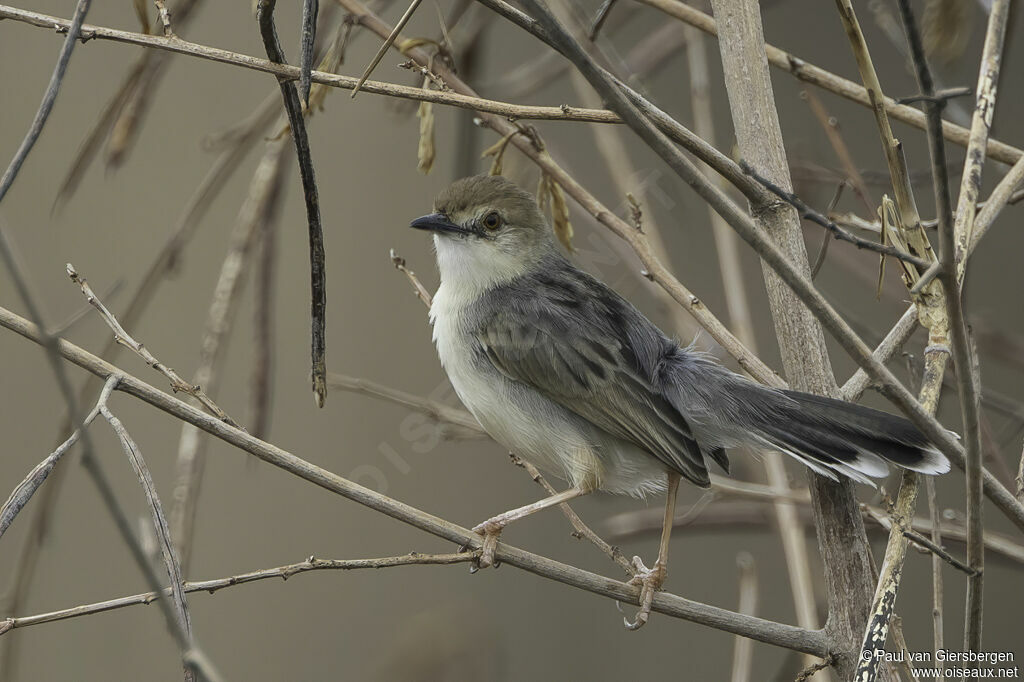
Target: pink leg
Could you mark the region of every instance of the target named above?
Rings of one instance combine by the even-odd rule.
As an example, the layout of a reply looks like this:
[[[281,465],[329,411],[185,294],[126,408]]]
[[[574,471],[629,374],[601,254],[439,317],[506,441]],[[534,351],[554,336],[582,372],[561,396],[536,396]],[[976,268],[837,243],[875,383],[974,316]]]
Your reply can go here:
[[[680,474],[671,471],[667,475],[667,494],[658,557],[652,569],[647,569],[639,557],[634,557],[633,562],[638,572],[629,583],[641,587],[640,598],[640,610],[632,623],[625,619],[625,626],[631,630],[637,630],[649,620],[654,595],[662,586],[667,575],[668,549],[674,518],[677,494],[680,481]]]
[[[473,531],[484,536],[484,540],[479,566],[484,567],[491,566],[494,561],[494,554],[498,538],[505,526],[514,521],[525,517],[537,512],[563,503],[584,495],[588,492],[578,488],[570,488],[570,489],[522,507],[508,511],[493,517],[474,527]]]

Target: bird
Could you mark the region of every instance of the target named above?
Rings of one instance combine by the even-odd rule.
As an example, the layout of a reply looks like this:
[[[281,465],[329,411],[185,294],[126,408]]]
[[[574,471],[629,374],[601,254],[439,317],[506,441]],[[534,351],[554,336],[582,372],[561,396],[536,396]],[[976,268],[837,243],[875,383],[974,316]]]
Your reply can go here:
[[[493,565],[499,534],[512,521],[596,491],[637,496],[666,493],[666,506],[658,558],[649,569],[638,556],[633,559],[640,611],[628,627],[635,630],[648,621],[655,591],[662,589],[667,573],[668,546],[680,478],[703,488],[710,487],[709,463],[729,472],[727,450],[743,446],[780,451],[798,460],[819,475],[838,481],[842,476],[863,483],[888,475],[890,464],[933,476],[949,471],[949,461],[910,421],[886,412],[835,399],[761,385],[724,367],[710,354],[670,338],[621,295],[571,263],[557,246],[552,230],[533,196],[501,175],[478,175],[456,181],[437,195],[432,212],[412,221],[410,227],[432,233],[440,283],[429,309],[432,336],[440,362],[461,402],[493,439],[519,457],[565,480],[570,486],[562,492],[486,520],[472,529],[483,537],[479,566]]]

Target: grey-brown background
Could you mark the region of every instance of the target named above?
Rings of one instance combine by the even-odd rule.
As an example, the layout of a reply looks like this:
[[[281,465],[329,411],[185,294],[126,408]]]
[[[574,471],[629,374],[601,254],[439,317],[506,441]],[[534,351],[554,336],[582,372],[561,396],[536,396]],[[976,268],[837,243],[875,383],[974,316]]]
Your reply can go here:
[[[506,567],[469,575],[465,566],[313,574],[190,596],[196,635],[227,679],[725,679],[730,666],[731,636],[657,614],[640,633],[625,632],[613,602]],[[124,282],[109,304],[117,314],[212,159],[199,140],[247,115],[276,86],[271,76],[177,56],[153,103],[143,134],[127,163],[115,173],[93,168],[65,210],[51,216],[50,206],[68,162],[140,48],[96,41],[78,46],[50,123],[3,206],[3,219],[54,324],[84,305],[63,271],[70,260],[98,291]],[[388,248],[396,248],[432,289],[437,281],[427,238],[405,227],[455,175],[455,128],[468,120],[438,106],[437,165],[429,177],[416,172],[417,121],[380,96],[333,93],[309,126],[328,246],[328,368],[454,402],[434,354],[423,308],[388,262]],[[305,219],[297,173],[290,173],[281,224],[272,441],[321,466],[465,526],[538,497],[539,489],[490,441],[440,442],[404,409],[355,395],[332,393],[323,411],[313,408],[308,383],[308,285]],[[203,485],[190,579],[211,578],[318,557],[353,558],[455,548],[346,501],[212,441]],[[8,633],[20,651],[15,680],[172,679],[180,675],[174,647],[156,607],[133,608]],[[20,616],[142,591],[145,584],[75,458],[65,484],[27,603]],[[197,364],[199,336],[228,236],[259,152],[255,152],[221,194],[169,280],[132,333],[186,377]],[[667,589],[687,597],[735,609],[738,551],[755,555],[761,588],[760,615],[790,623],[795,619],[779,541],[771,532],[676,532]],[[40,348],[8,332],[0,335],[0,494],[5,494],[56,443],[63,407]],[[640,176],[629,180],[666,234],[673,272],[724,319],[725,307],[705,206],[621,128]],[[0,157],[6,165],[31,120],[61,44],[52,32],[6,21],[0,27]],[[1009,208],[971,262],[969,305],[976,324],[1018,335],[1023,329],[1020,208]],[[818,283],[874,344],[904,309],[902,286],[890,275],[882,301],[874,299],[875,258],[835,243]],[[854,78],[855,66],[831,3],[786,0],[764,7],[766,38],[810,61]],[[573,206],[573,218],[585,262],[665,326],[672,318],[653,285],[636,276],[640,264]],[[1020,567],[990,557],[986,581],[985,648],[1022,655]],[[180,424],[124,395],[111,404],[140,444],[163,496],[169,498]],[[585,124],[539,123],[553,154],[609,206],[622,206]],[[526,520],[506,533],[509,542],[618,578],[618,570],[591,547],[570,538],[565,520],[555,511]],[[837,165],[793,78],[773,73],[790,161]],[[190,40],[262,56],[249,1],[206,3],[186,33]],[[930,560],[911,552],[898,604],[911,650],[930,648]],[[1019,12],[1011,32],[994,129],[1007,142],[1024,145],[1021,31],[1024,19]],[[248,297],[236,320],[219,401],[230,414],[248,417],[252,307]],[[486,84],[537,54],[539,43],[495,19],[488,28],[477,82],[486,95],[502,96]],[[822,93],[862,168],[884,169],[870,112]],[[690,121],[687,68],[681,52],[647,80],[656,101],[686,124]],[[93,426],[108,474],[134,518],[146,512],[134,476],[104,424]],[[863,21],[887,92],[898,96],[914,92],[913,78],[863,6]],[[618,9],[607,45],[621,54],[667,20],[648,8],[631,14]],[[744,252],[760,342],[768,363],[778,367],[756,259]],[[982,355],[985,385],[1022,400],[1022,367]],[[7,588],[35,505],[31,504],[0,543],[0,590]],[[800,663],[783,650],[756,644],[757,679],[791,679]],[[978,9],[967,57],[941,70],[947,84],[974,84],[984,19]],[[575,506],[596,527],[617,512],[662,504],[595,496]],[[959,644],[964,590],[962,576],[946,568],[947,642]],[[731,132],[715,43],[708,43],[720,147],[730,148]],[[129,1],[96,3],[89,22],[137,30]],[[95,352],[109,331],[91,315],[70,330],[68,338]],[[359,31],[341,72],[357,75],[380,43]],[[280,32],[290,58],[296,55],[298,3],[279,3]],[[565,77],[529,98],[531,103],[581,102]],[[943,506],[962,508],[962,474],[955,470],[938,485]],[[899,126],[914,168],[927,168],[922,133]],[[119,365],[163,389],[166,383],[134,356],[121,355]],[[436,11],[426,3],[408,34],[435,35]],[[375,72],[378,79],[410,82],[392,52]],[[824,207],[834,185],[802,182],[799,187],[814,204]],[[72,0],[31,0],[32,9],[69,17]],[[6,272],[1,272],[0,305],[24,312]],[[657,542],[650,536],[624,542],[625,553],[652,557]],[[958,409],[951,395],[940,410],[945,423],[958,429]],[[1001,445],[1013,467],[1021,445],[1019,434]],[[840,351],[833,358],[840,381],[854,368]],[[928,182],[918,191],[923,213],[933,214]],[[700,495],[687,488],[679,505],[691,505]],[[821,576],[815,544],[809,535],[815,577]],[[951,146],[948,157],[959,166],[963,150]],[[989,513],[990,527],[1007,530],[996,513]],[[821,233],[806,229],[812,254]],[[493,135],[482,130],[477,144],[490,145]],[[393,22],[401,9],[393,5],[383,15]],[[907,349],[920,356],[921,335]],[[579,3],[590,14],[597,2]]]

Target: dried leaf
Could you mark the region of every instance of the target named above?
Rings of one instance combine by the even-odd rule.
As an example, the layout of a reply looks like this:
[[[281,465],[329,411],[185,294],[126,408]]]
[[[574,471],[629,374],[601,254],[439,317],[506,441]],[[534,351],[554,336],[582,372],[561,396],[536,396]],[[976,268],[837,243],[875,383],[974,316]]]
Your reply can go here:
[[[882,205],[878,210],[880,221],[880,230],[881,244],[890,246],[893,240],[889,237],[890,231],[895,229],[892,224],[890,218],[894,216],[895,208],[890,198],[886,194],[882,200]],[[879,272],[876,290],[876,300],[881,299],[885,269],[885,254],[880,254]]]
[[[548,206],[550,199],[550,185],[551,181],[549,177],[546,173],[542,173],[538,186],[537,193],[537,203],[543,212]]]
[[[550,211],[553,232],[569,253],[576,252],[572,245],[573,229],[569,217],[568,206],[561,186],[550,177],[547,173],[543,173],[537,189],[537,202],[541,209]]]
[[[435,157],[434,132],[434,118],[433,105],[428,102],[420,102],[417,114],[420,123],[418,148],[417,152],[418,164],[417,169],[424,174],[428,174],[432,168]]]
[[[396,43],[396,46],[403,55],[407,55],[407,51],[424,46],[432,46],[440,49],[440,45],[437,41],[426,38],[410,38]]]
[[[575,251],[572,244],[573,229],[569,216],[569,210],[562,187],[552,180],[549,184],[551,195],[551,211],[554,231],[556,236],[570,254]]]
[[[55,212],[60,210],[63,206],[74,194],[85,172],[98,153],[104,141],[108,136],[122,109],[134,91],[144,70],[145,64],[140,62],[135,64],[118,90],[108,104],[81,145],[57,193],[51,210]]]
[[[504,154],[512,137],[519,131],[513,131],[488,148],[482,153],[481,158],[485,158],[489,156],[495,156],[488,175],[502,175],[502,163]]]
[[[136,137],[138,127],[142,119],[143,106],[152,89],[143,82],[139,82],[139,88],[133,91],[120,112],[111,129],[106,146],[106,162],[108,166],[116,168],[122,164]]]
[[[975,9],[973,0],[926,0],[922,17],[922,38],[927,55],[931,58],[947,63],[956,60],[964,53],[970,37]]]

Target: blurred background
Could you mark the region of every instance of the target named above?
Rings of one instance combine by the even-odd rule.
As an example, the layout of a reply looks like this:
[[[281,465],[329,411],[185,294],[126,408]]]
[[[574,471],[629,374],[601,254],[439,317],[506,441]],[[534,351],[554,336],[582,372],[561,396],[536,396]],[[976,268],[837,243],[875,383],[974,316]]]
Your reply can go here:
[[[195,635],[226,679],[507,680],[542,679],[728,679],[732,665],[732,635],[656,614],[642,631],[627,633],[614,602],[507,567],[475,573],[459,565],[308,574],[189,596]],[[78,151],[143,52],[141,48],[96,40],[77,47],[52,117],[0,211],[52,327],[73,318],[65,337],[97,353],[111,335],[65,276],[70,261],[119,316],[220,153],[209,136],[235,127],[279,91],[273,76],[184,56],[168,58],[138,116],[137,137],[120,151],[104,139],[76,189],[53,206]],[[467,112],[434,106],[436,162],[427,176],[417,170],[417,106],[371,94],[331,91],[309,125],[327,248],[328,369],[459,407],[433,351],[424,307],[388,257],[394,248],[432,291],[438,283],[428,238],[406,227],[450,180],[490,168],[479,154],[497,140]],[[301,187],[289,142],[278,216],[271,221],[276,260],[270,274],[254,248],[240,274],[244,285],[217,375],[217,403],[247,426],[252,426],[258,291],[270,282],[273,343],[266,439],[328,470],[466,527],[536,499],[544,492],[489,439],[464,439],[407,408],[357,393],[333,390],[321,411],[310,400],[307,239]],[[209,438],[187,579],[209,579],[316,558],[356,558],[456,550],[443,541],[358,506]],[[145,591],[145,583],[75,455],[70,455],[0,541],[0,617],[28,615]],[[628,218],[627,190],[642,203],[646,229],[664,240],[671,271],[727,324],[729,320],[707,207],[622,126],[606,130],[624,152],[610,168],[591,123],[535,122],[551,154],[606,205]],[[986,402],[988,466],[1011,487],[1022,445],[1024,358],[1020,207],[1008,207],[969,263],[967,303],[978,339]],[[783,553],[769,507],[708,498],[684,486],[678,513],[693,512],[673,536],[668,591],[725,608],[738,607],[739,555],[752,555],[759,587],[758,616],[796,623]],[[11,631],[0,638],[1,671],[11,680],[175,679],[181,676],[176,649],[156,606],[135,607]],[[200,364],[203,329],[216,282],[255,168],[280,124],[264,126],[178,253],[174,268],[128,331],[187,379]],[[404,34],[440,39],[439,17],[463,16],[450,32],[459,71],[484,96],[530,104],[600,105],[535,39],[471,3],[442,0],[423,4]],[[61,440],[64,405],[40,347],[8,332],[0,333],[0,490],[9,491]],[[683,27],[653,9],[623,0],[611,13],[597,42],[616,66],[630,69],[653,101],[688,126],[693,120]],[[27,130],[61,47],[55,32],[5,20],[0,26],[0,157],[6,165]],[[834,243],[815,282],[870,344],[876,344],[907,307],[906,290],[890,262],[877,298],[878,259],[842,243]],[[615,287],[667,330],[723,355],[649,280],[623,244],[569,201],[579,264]],[[798,80],[773,70],[773,83],[797,192],[824,211],[845,174]],[[832,3],[773,0],[761,4],[767,41],[855,81],[855,64]],[[1021,551],[986,556],[985,649],[1021,655]],[[115,395],[110,404],[139,444],[167,508],[171,505],[181,424],[127,396]],[[554,510],[513,525],[504,536],[511,544],[619,579],[622,572],[589,544],[575,540],[563,516]],[[262,57],[264,52],[250,2],[199,2],[179,33],[189,40]],[[894,3],[878,0],[856,5],[887,95],[915,94]],[[871,112],[822,91],[811,92],[837,124],[876,205],[888,182]],[[975,85],[986,18],[982,2],[945,3],[961,13],[933,61],[943,86]],[[661,509],[662,503],[594,495],[572,505],[596,531],[651,563],[657,550],[656,532],[621,532],[633,523],[619,514]],[[931,556],[909,552],[897,607],[911,652],[931,649]],[[1024,16],[1012,14],[993,134],[1009,144],[1024,146],[1021,33]],[[136,478],[105,423],[90,430],[121,501],[141,527],[148,514]],[[742,246],[742,264],[761,356],[781,373],[758,260]],[[702,37],[708,58],[717,147],[732,154],[733,137],[716,42]],[[895,123],[915,176],[922,215],[935,215],[923,132]],[[754,644],[754,679],[793,679],[805,660],[783,649]],[[945,566],[946,642],[957,649],[962,637],[964,575]],[[376,36],[355,26],[338,72],[358,77],[381,43]],[[140,22],[128,1],[95,4],[87,23],[138,31]],[[963,517],[963,474],[956,469],[938,481],[939,504],[952,524]],[[278,3],[278,28],[290,62],[297,62],[300,3]],[[403,58],[391,51],[376,69],[374,79],[419,86],[423,77],[397,68]],[[891,367],[913,383],[925,340],[920,329]],[[168,383],[134,355],[119,352],[115,363],[162,390]],[[506,174],[532,190],[539,175],[512,149],[505,156]],[[26,314],[6,270],[0,272],[0,305]],[[28,9],[70,18],[73,0],[32,0]],[[737,451],[735,477],[762,482],[763,466]],[[948,390],[939,416],[951,429],[960,429],[955,390]],[[589,21],[600,3],[586,0],[564,5],[567,17]],[[821,567],[811,526],[806,535],[823,618]],[[989,509],[986,529],[1020,540],[998,512]],[[840,383],[856,368],[837,348],[831,357]],[[325,39],[345,14],[324,0]],[[947,114],[952,120],[968,121],[972,98],[963,98]],[[373,6],[392,25],[406,8],[393,3]],[[957,184],[964,150],[949,144],[950,169]],[[868,213],[849,190],[835,210]],[[812,259],[824,237],[818,227],[804,228]],[[1007,169],[989,162],[982,197]],[[787,463],[794,487],[806,486],[803,468]],[[860,486],[862,501],[881,505],[881,492]],[[886,536],[869,523],[878,562]],[[29,573],[24,568],[41,529],[43,538]],[[882,488],[894,495],[899,481],[891,477]],[[869,391],[865,403],[887,406]]]

